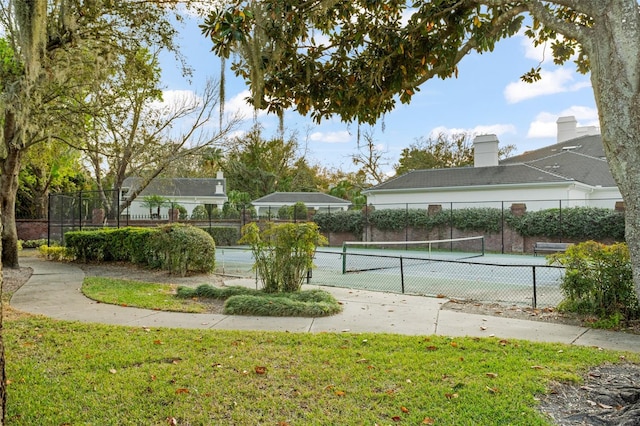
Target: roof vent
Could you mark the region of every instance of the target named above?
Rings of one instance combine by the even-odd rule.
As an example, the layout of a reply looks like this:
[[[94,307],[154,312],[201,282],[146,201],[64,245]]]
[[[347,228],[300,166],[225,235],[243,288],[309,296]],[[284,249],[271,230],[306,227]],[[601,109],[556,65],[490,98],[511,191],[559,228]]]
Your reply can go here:
[[[568,151],[582,147],[580,146],[582,145],[577,145],[575,146],[568,146],[562,147],[563,152],[564,151]]]

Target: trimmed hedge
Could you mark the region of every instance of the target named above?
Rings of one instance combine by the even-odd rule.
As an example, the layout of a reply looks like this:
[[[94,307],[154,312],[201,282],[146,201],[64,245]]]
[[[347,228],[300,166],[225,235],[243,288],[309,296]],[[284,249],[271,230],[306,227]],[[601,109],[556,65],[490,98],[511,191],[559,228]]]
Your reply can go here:
[[[564,237],[585,240],[595,240],[611,238],[616,241],[623,241],[625,231],[624,214],[614,210],[602,208],[576,207],[561,210],[556,208],[532,212],[528,212],[521,217],[507,216],[507,223],[523,236],[539,236],[556,237],[560,235]]]
[[[209,227],[207,228],[201,228],[206,232],[213,238],[217,246],[228,246],[237,245],[240,238],[240,233],[238,229],[233,227]]]
[[[212,237],[201,229],[192,226],[179,224],[172,224],[154,228],[145,228],[129,227],[114,229],[109,228],[87,231],[74,231],[65,233],[66,246],[80,261],[126,261],[166,270],[184,275],[188,272],[212,272],[215,267],[215,243]]]
[[[350,232],[359,237],[362,235],[364,227],[364,215],[359,211],[339,211],[327,213],[323,212],[316,213],[313,218],[313,221],[318,224],[319,228],[322,232]]]
[[[357,237],[361,236],[366,221],[371,226],[383,231],[399,231],[409,227],[431,230],[438,227],[453,227],[460,230],[467,230],[488,233],[499,233],[502,228],[502,220],[521,235],[527,237],[533,236],[554,238],[560,236],[580,240],[595,239],[612,239],[616,241],[624,241],[624,213],[609,209],[586,207],[564,208],[560,218],[560,209],[550,209],[525,213],[521,216],[515,216],[508,211],[503,212],[500,208],[467,208],[441,211],[430,216],[426,209],[383,209],[373,211],[367,216],[358,211],[316,214],[313,219],[318,225],[322,232],[351,232]]]

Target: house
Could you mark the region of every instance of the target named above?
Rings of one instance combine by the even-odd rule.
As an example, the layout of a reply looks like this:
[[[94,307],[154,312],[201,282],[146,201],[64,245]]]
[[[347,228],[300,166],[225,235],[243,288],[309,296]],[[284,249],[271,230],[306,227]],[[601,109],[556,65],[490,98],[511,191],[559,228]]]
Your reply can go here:
[[[330,211],[347,210],[351,204],[349,201],[330,195],[318,192],[275,192],[252,201],[252,205],[255,207],[257,216],[277,216],[278,210],[283,206],[292,206],[299,202],[304,203],[308,209],[312,209],[316,211]]]
[[[558,207],[591,206],[613,208],[622,198],[610,171],[604,152],[601,138],[597,129],[593,127],[578,127],[574,117],[562,117],[557,121],[558,129],[557,143],[500,161],[498,155],[498,138],[494,135],[477,136],[474,141],[474,166],[445,169],[416,170],[394,178],[364,191],[369,204],[377,208],[426,208],[430,205],[439,205],[443,208],[486,207],[508,208],[513,204],[526,204],[527,211]]]
[[[191,217],[194,208],[201,205],[211,205],[220,209],[227,200],[226,189],[226,181],[222,172],[218,172],[216,178],[156,178],[132,201],[130,207],[122,214],[127,214],[132,218],[148,218],[150,214],[150,208],[145,203],[145,196],[159,196],[165,198],[169,203],[160,207],[160,217],[168,216],[168,212],[172,205],[180,205],[186,209],[188,217]],[[123,183],[120,196],[123,201],[141,183],[142,179],[135,177],[128,177]],[[156,209],[154,208],[152,214],[156,215]]]

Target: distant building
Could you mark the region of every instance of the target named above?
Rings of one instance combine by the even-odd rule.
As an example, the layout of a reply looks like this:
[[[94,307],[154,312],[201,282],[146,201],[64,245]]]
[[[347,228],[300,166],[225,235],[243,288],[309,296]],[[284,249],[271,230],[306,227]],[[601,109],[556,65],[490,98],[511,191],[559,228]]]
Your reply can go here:
[[[292,206],[299,202],[304,203],[307,208],[317,211],[332,211],[347,210],[352,202],[333,196],[318,192],[276,192],[257,199],[250,203],[255,207],[257,216],[264,216],[270,214],[275,217],[282,206]]]
[[[218,172],[216,178],[156,178],[133,200],[129,208],[125,213],[129,214],[131,218],[140,217],[148,217],[150,213],[148,206],[144,206],[144,197],[154,195],[161,196],[170,201],[168,205],[161,207],[160,216],[166,216],[171,207],[171,203],[180,205],[185,208],[190,218],[194,208],[200,205],[211,205],[220,209],[227,200],[226,189],[226,181],[222,172]],[[131,177],[124,180],[120,195],[123,200],[140,185],[142,178]]]
[[[552,145],[499,161],[498,150],[499,141],[495,135],[477,136],[474,141],[474,166],[444,169],[415,170],[363,191],[369,204],[377,208],[422,208],[439,204],[446,208],[447,204],[454,203],[453,208],[490,206],[499,208],[500,202],[517,203],[526,203],[528,211],[557,207],[560,199],[563,207],[590,206],[614,208],[616,201],[621,201],[622,197],[612,176],[605,156],[601,138],[596,127],[578,127],[574,117],[560,117],[557,122],[558,127],[557,142]]]

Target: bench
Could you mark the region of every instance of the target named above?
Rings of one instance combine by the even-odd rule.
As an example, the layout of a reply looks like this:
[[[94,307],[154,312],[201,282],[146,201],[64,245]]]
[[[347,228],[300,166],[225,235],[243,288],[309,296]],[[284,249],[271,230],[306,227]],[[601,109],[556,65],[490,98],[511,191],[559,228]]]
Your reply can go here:
[[[549,253],[553,253],[564,252],[573,243],[564,243],[542,242],[536,242],[533,249],[535,257],[539,253],[544,252]]]

